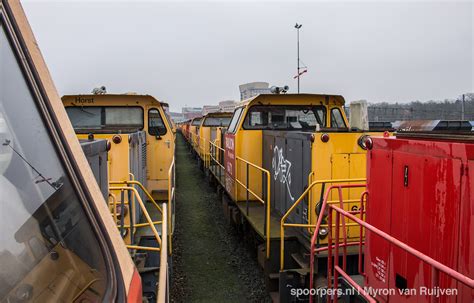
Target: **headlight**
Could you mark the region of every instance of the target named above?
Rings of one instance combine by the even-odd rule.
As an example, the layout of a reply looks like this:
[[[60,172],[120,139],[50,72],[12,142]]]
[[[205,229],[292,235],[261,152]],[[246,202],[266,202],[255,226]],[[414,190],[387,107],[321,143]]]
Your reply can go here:
[[[372,138],[368,135],[362,135],[358,140],[358,144],[361,148],[365,150],[370,149],[368,150],[372,149],[373,143]]]

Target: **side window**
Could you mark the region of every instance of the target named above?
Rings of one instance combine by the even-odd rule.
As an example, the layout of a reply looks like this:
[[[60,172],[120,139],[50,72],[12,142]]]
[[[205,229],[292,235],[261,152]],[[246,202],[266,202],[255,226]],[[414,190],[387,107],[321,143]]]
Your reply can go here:
[[[332,108],[331,111],[331,127],[334,128],[345,128],[347,127],[344,120],[341,112],[339,108]]]
[[[229,125],[228,132],[233,133],[235,132],[237,124],[240,119],[243,109],[243,107],[241,107],[236,110],[235,111],[231,121]]]
[[[160,114],[158,109],[154,108],[148,111],[148,133],[153,136],[161,136],[166,134],[167,130],[163,120]]]

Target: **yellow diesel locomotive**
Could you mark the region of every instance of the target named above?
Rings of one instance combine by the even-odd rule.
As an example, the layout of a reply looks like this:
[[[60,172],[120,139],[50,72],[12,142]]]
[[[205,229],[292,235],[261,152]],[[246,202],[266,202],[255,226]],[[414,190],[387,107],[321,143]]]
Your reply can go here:
[[[360,207],[360,198],[365,188],[366,139],[372,134],[356,129],[350,129],[344,110],[344,97],[336,95],[301,94],[264,94],[241,102],[235,110],[231,121],[221,141],[210,142],[209,169],[223,192],[223,207],[230,222],[243,226],[242,230],[247,231],[246,238],[252,239],[258,250],[258,259],[266,274],[268,291],[278,300],[288,301],[291,288],[308,286],[309,261],[308,254],[311,236],[318,219],[322,220],[317,246],[322,248],[319,256],[323,257],[327,251],[327,214],[319,212],[325,191],[340,183],[353,183],[354,187],[330,194],[331,204],[344,200],[344,208],[354,211]],[[348,239],[359,237],[359,229],[347,223]],[[320,258],[315,266],[324,271],[326,258]],[[357,265],[357,255],[354,251],[353,262]]]
[[[203,168],[208,168],[210,164],[210,152],[212,147],[211,143],[215,144],[219,144],[220,141],[222,141],[222,136],[223,130],[227,128],[229,124],[232,117],[232,113],[222,112],[217,112],[215,113],[210,113],[202,117],[198,130],[198,135],[196,140],[197,144],[194,148],[198,156],[198,164]]]
[[[101,94],[63,96],[62,100],[78,138],[84,140],[107,140],[109,145],[107,165],[109,173],[109,205],[125,243],[130,250],[136,263],[142,265],[146,262],[150,266],[158,268],[159,263],[156,254],[160,251],[163,215],[161,203],[168,203],[168,239],[169,251],[171,255],[174,214],[174,166],[175,134],[171,123],[164,109],[168,105],[148,95],[128,94]],[[142,278],[152,285],[157,283],[157,276],[150,270],[144,268]],[[157,293],[154,289],[143,290],[149,301],[155,301]]]

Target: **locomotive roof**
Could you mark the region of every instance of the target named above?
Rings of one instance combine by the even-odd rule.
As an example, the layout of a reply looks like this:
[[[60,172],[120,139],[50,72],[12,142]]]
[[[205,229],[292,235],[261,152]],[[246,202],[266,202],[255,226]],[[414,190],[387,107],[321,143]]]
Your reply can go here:
[[[345,101],[344,97],[340,95],[320,94],[313,94],[303,93],[301,94],[260,94],[251,98],[244,100],[239,103],[237,107],[252,105],[257,103],[261,103],[264,105],[268,105],[272,103],[287,104],[293,103],[297,104],[301,103],[311,105],[344,105]]]
[[[202,117],[205,117],[203,118],[210,117],[232,117],[233,115],[233,113],[231,112],[211,112],[213,113],[209,113]]]
[[[169,105],[168,103],[159,101],[154,97],[150,95],[146,94],[129,93],[119,94],[110,94],[106,93],[108,94],[79,94],[65,95],[60,98],[64,101],[62,102],[66,101],[66,99],[79,97],[88,98],[103,98],[114,97],[122,99],[150,99],[151,102],[157,102],[162,105],[160,106],[168,107]]]

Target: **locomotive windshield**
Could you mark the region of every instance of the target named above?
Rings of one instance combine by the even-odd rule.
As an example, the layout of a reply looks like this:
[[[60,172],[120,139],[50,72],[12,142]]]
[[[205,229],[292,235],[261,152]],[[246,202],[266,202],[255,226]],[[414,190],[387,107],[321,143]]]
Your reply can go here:
[[[95,233],[66,173],[35,103],[33,95],[19,65],[12,47],[2,26],[0,30],[0,86],[0,264],[0,302],[25,302],[25,298],[37,302],[78,302],[86,298],[92,301],[100,301],[106,291],[107,277],[104,258]]]
[[[226,127],[229,125],[231,118],[232,117],[208,117],[204,119],[203,126],[212,127],[218,127],[223,126],[221,127]]]
[[[143,129],[144,121],[143,109],[139,107],[103,106],[68,106],[66,109],[70,120],[74,128],[77,133],[87,133],[91,131],[98,132],[115,132],[120,131],[124,133],[131,133]]]
[[[191,125],[194,126],[200,126],[201,122],[201,118],[197,118],[199,119],[195,119],[193,120]]]
[[[288,105],[271,105],[269,106],[252,106],[248,111],[243,124],[244,129],[267,130],[288,130],[311,131],[315,131],[317,124],[325,128],[326,114],[326,108],[323,106]]]

